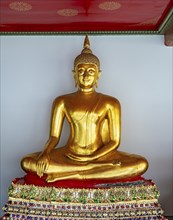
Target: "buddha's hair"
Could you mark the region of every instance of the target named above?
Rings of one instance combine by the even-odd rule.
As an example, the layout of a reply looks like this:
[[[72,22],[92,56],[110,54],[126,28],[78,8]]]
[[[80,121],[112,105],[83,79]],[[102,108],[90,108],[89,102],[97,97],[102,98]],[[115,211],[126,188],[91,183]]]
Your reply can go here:
[[[93,54],[91,48],[90,50],[90,45],[88,37],[88,35],[86,35],[84,43],[84,48],[81,53],[81,54],[76,57],[74,61],[74,70],[78,64],[85,63],[90,63],[95,64],[98,68],[99,71],[100,69],[100,62],[98,58],[98,57]]]

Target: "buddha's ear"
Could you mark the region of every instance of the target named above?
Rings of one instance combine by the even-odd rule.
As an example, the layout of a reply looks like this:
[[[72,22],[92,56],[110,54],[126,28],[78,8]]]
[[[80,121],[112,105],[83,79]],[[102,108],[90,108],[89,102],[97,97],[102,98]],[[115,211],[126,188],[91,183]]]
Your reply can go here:
[[[99,70],[98,73],[98,80],[100,78],[101,74],[101,70]]]
[[[96,89],[98,86],[98,81],[100,77],[101,73],[101,71],[99,69],[97,76],[97,78],[95,83]]]
[[[76,80],[76,74],[75,70],[72,70],[73,76]]]
[[[76,74],[75,70],[72,70],[74,79],[75,81],[75,87],[77,87],[77,81]]]

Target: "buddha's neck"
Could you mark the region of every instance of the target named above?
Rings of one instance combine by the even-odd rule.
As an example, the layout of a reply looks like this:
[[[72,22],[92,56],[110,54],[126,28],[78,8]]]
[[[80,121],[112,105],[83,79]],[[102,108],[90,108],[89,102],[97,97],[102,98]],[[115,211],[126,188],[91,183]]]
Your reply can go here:
[[[90,94],[95,92],[95,89],[93,88],[88,88],[90,89],[86,88],[79,88],[79,92],[80,91],[85,94]]]

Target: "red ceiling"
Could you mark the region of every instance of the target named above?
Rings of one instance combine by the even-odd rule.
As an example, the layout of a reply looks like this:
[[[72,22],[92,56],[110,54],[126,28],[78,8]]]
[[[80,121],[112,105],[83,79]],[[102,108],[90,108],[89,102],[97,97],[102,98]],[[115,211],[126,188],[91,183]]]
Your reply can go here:
[[[164,20],[170,11],[173,5],[173,0],[119,0],[115,1],[103,0],[25,0],[21,1],[9,0],[0,0],[1,14],[0,28],[1,32],[71,32],[90,31],[96,32],[103,31],[101,32],[122,31],[157,31]]]

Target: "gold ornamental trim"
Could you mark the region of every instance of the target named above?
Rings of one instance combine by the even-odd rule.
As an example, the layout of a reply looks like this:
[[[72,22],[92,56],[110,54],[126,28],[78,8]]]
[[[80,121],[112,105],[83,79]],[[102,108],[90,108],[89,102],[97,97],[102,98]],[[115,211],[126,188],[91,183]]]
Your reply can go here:
[[[13,1],[15,2],[11,2],[9,5],[9,8],[13,10],[21,12],[30,11],[32,9],[32,5],[26,2],[18,1]]]
[[[153,31],[149,30],[143,31],[134,31],[128,30],[126,31],[64,31],[42,31],[30,31],[32,32],[24,31],[9,32],[4,31],[0,32],[0,35],[4,36],[8,35],[6,36],[20,35],[18,36],[32,35],[30,36],[35,35],[39,36],[48,35],[46,36],[54,35],[52,36],[59,35],[87,35],[85,34],[92,35],[157,35],[161,33],[158,31]]]
[[[57,11],[57,14],[64,17],[70,17],[77,16],[79,12],[77,11],[79,10],[75,9],[65,8],[67,9],[62,9]]]
[[[103,10],[104,10],[108,11],[106,10],[111,11],[116,10],[120,8],[121,8],[121,4],[120,3],[116,1],[117,2],[113,1],[107,1],[100,3],[98,7]]]
[[[138,184],[131,185],[119,186],[107,188],[92,188],[88,189],[74,188],[65,188],[47,187],[43,187],[32,185],[24,185],[16,184],[12,182],[8,192],[8,196],[12,199],[12,198],[17,199],[21,199],[41,201],[48,202],[62,202],[79,203],[83,204],[88,203],[106,203],[117,202],[132,201],[158,199],[160,195],[159,191],[157,189],[156,185],[149,182],[142,184],[136,185]]]

